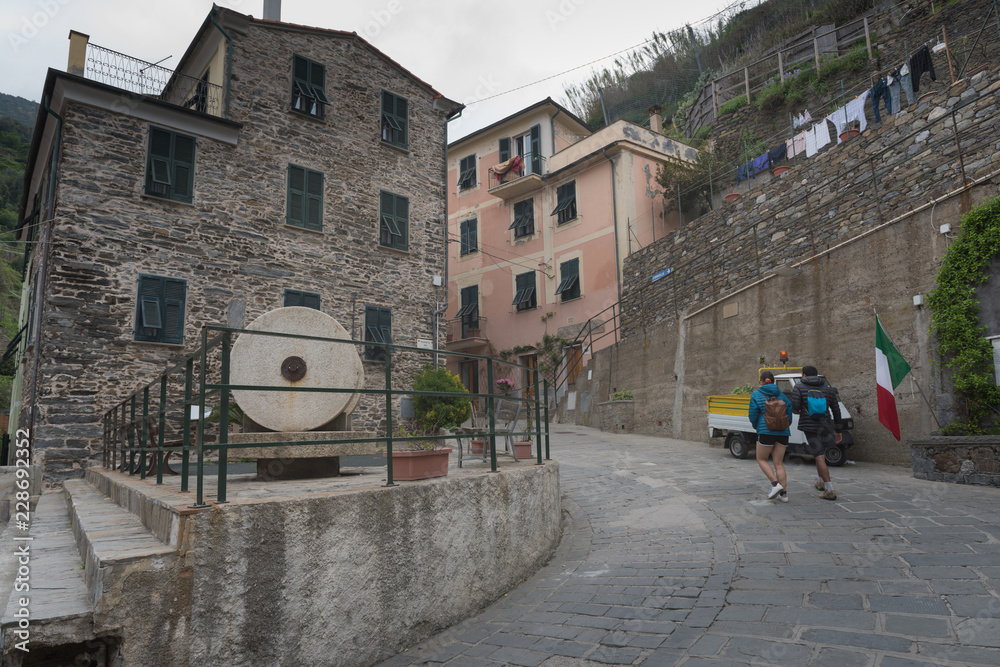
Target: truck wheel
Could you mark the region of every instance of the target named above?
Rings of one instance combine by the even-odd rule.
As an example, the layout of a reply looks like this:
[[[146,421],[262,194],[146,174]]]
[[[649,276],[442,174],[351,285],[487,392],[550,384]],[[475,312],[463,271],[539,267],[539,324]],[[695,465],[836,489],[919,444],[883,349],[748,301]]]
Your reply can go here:
[[[828,466],[838,467],[843,466],[846,459],[846,451],[842,445],[837,445],[837,446],[829,448],[825,450],[825,458]]]
[[[737,432],[731,432],[726,439],[726,445],[731,454],[734,458],[743,459],[747,458],[749,451],[749,446],[743,433]]]

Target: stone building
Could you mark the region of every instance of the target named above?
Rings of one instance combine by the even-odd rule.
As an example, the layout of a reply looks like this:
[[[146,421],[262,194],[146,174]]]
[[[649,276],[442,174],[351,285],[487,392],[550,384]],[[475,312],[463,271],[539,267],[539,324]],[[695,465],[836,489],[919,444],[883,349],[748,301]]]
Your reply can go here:
[[[68,72],[48,70],[31,148],[18,234],[29,250],[21,318],[20,355],[10,429],[30,428],[35,456],[43,455],[49,480],[75,476],[100,449],[103,412],[198,347],[205,323],[242,327],[266,311],[289,304],[317,307],[338,320],[357,341],[387,337],[394,343],[416,346],[418,339],[437,340],[437,276],[445,275],[446,122],[460,107],[353,33],[282,23],[278,15],[259,19],[215,6],[173,72],[90,43],[88,36],[71,32]],[[380,415],[362,410],[354,424],[373,426]],[[382,362],[366,358],[366,375],[379,377]]]

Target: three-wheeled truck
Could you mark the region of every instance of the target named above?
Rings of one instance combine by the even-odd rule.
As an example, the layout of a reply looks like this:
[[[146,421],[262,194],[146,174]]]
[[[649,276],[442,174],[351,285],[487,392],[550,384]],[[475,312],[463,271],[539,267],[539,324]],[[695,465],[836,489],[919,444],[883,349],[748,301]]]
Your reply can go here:
[[[733,457],[745,459],[756,444],[756,429],[749,419],[750,394],[707,396],[709,437],[725,437],[725,445]],[[855,443],[851,432],[854,426],[853,419],[842,400],[839,404],[842,420],[842,441],[837,446],[826,449],[825,458],[829,466],[842,466],[847,459],[846,452]],[[793,367],[761,368],[759,372],[769,370],[774,374],[776,386],[790,399],[795,382],[801,379],[801,368]],[[797,430],[799,415],[794,413],[790,431],[788,454],[804,456],[804,432]]]

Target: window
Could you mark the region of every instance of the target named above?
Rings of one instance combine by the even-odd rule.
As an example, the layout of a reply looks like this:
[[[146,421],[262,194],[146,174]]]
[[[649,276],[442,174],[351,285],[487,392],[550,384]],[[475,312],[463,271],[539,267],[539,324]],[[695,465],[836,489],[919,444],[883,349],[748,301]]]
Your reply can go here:
[[[134,340],[168,343],[183,343],[183,333],[186,290],[186,281],[177,279],[145,275],[140,275],[139,280],[135,319]]]
[[[150,127],[149,148],[146,173],[145,194],[188,203],[192,203],[195,153],[195,138],[154,127]]]
[[[510,153],[511,141],[509,137],[499,139],[499,164],[508,161],[511,157]]]
[[[460,255],[464,255],[469,254],[478,250],[478,237],[477,220],[474,218],[460,223],[461,243]]]
[[[534,233],[533,216],[533,198],[514,204],[514,220],[508,229],[514,229],[514,235],[515,239],[531,235]]]
[[[579,259],[573,259],[560,264],[560,269],[561,281],[555,293],[560,296],[563,302],[580,297],[579,264]]]
[[[551,215],[557,215],[557,223],[560,224],[573,220],[577,215],[577,211],[575,185],[575,180],[557,188],[557,204]]]
[[[321,172],[317,172],[290,164],[288,168],[287,211],[286,222],[290,225],[318,231],[322,229],[323,189],[324,176]]]
[[[479,308],[478,285],[466,287],[461,290],[461,307],[457,314],[461,321],[462,325],[462,338],[467,337],[470,330],[479,330]]]
[[[541,174],[541,156],[540,125],[533,125],[526,134],[501,141],[500,147],[501,151],[501,162],[503,159],[505,140],[508,151],[507,160],[511,157],[509,153],[512,141],[513,154],[521,156],[525,166],[525,174]]]
[[[283,306],[286,307],[298,306],[311,308],[319,310],[321,305],[321,298],[319,294],[290,289],[285,289],[283,297]]]
[[[520,311],[531,309],[537,307],[536,298],[536,281],[535,272],[532,271],[516,275],[516,291],[513,304]]]
[[[383,90],[382,95],[382,112],[381,117],[382,141],[404,149],[408,147],[408,103],[406,99]]]
[[[473,188],[477,185],[476,176],[476,156],[473,154],[461,160],[460,164],[458,186],[460,191]]]
[[[325,66],[296,55],[293,59],[293,75],[292,108],[296,110],[318,118],[323,118],[325,106],[329,103],[325,93]]]
[[[365,306],[365,327],[364,340],[368,342],[392,344],[391,327],[392,314],[390,308],[371,306]],[[385,361],[386,348],[379,346],[365,346],[365,359],[380,361]]]
[[[380,191],[380,245],[408,251],[408,212],[409,202],[408,198],[384,191]]]

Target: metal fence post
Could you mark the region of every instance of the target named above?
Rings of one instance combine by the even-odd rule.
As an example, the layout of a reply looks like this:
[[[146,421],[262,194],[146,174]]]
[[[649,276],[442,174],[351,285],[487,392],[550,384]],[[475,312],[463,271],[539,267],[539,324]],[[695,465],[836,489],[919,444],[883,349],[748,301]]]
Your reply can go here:
[[[222,343],[221,377],[220,402],[220,414],[218,444],[218,468],[217,503],[226,503],[226,488],[228,453],[229,407],[230,399],[228,386],[230,382],[231,331],[224,331]]]
[[[487,380],[488,388],[487,405],[489,429],[489,441],[491,464],[491,472],[497,472],[495,418],[495,407],[493,387],[494,387],[494,381],[493,358],[487,358]]]
[[[550,434],[549,421],[548,393],[549,389],[547,380],[543,380],[543,384],[545,393],[545,459],[550,461],[549,436]]]
[[[147,466],[145,457],[147,440],[149,436],[148,429],[149,397],[149,388],[147,385],[143,390],[142,420],[141,437],[139,451],[140,479],[145,479]]]
[[[197,434],[197,459],[196,482],[196,500],[195,507],[203,507],[208,506],[204,502],[204,446],[205,412],[206,376],[207,360],[207,330],[203,325],[202,330],[202,339],[201,356],[199,372],[199,404]]]
[[[181,470],[181,492],[187,492],[189,481],[189,450],[191,443],[190,433],[191,421],[191,410],[193,367],[194,360],[193,356],[188,358],[185,364],[185,376],[183,428],[182,435]]]
[[[539,374],[537,367],[533,372],[535,403],[534,407],[535,413],[536,428],[535,439],[537,455],[537,465],[542,465],[542,457],[541,446],[542,442],[541,435],[541,396],[539,392],[540,389]]]
[[[391,364],[392,352],[387,344],[384,348],[385,364],[385,399],[386,421],[386,438],[387,446],[386,451],[387,473],[387,481],[386,486],[394,486],[393,475],[392,452],[392,413]]]
[[[135,428],[136,402],[137,398],[135,393],[133,393],[130,402],[130,419],[128,429],[128,457],[129,475],[134,475],[135,467]]]
[[[157,448],[157,461],[156,484],[162,485],[163,479],[164,454],[163,450],[165,439],[167,387],[167,377],[165,373],[161,378],[160,387],[160,391]]]

